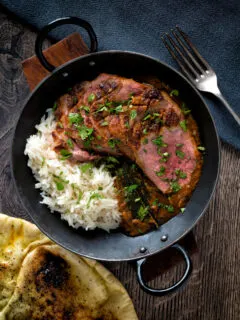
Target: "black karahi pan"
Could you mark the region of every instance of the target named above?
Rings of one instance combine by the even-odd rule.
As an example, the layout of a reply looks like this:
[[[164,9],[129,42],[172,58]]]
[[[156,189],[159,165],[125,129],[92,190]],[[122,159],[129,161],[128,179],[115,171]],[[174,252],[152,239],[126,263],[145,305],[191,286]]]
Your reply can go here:
[[[71,61],[56,69],[47,62],[42,53],[42,43],[47,33],[57,26],[64,24],[77,24],[86,29],[91,39],[91,51],[97,51],[97,41],[96,36],[92,28],[87,22],[73,17],[59,19],[51,23],[42,29],[36,41],[36,53],[44,67],[53,72],[41,82],[30,95],[20,116],[15,131],[12,146],[12,172],[22,204],[41,231],[58,244],[71,251],[83,256],[105,261],[122,261],[137,260],[137,272],[139,283],[144,290],[152,294],[161,295],[174,291],[182,285],[191,272],[191,262],[185,249],[176,243],[193,228],[205,211],[213,194],[216,184],[218,175],[220,155],[219,150],[219,140],[214,123],[207,106],[200,95],[187,79],[178,72],[165,64],[148,56],[132,52],[122,51],[107,51],[89,54]],[[59,214],[52,214],[46,205],[40,204],[41,199],[40,192],[34,186],[36,182],[30,169],[27,165],[27,158],[24,154],[25,145],[28,137],[35,133],[35,125],[39,123],[41,118],[47,109],[52,107],[55,100],[64,93],[66,89],[81,81],[94,79],[101,72],[116,74],[121,76],[137,78],[139,75],[144,76],[152,75],[167,83],[170,87],[178,89],[182,98],[192,110],[193,115],[199,127],[202,143],[206,149],[201,177],[199,182],[188,203],[184,214],[180,213],[158,229],[137,237],[129,237],[118,231],[108,233],[99,230],[93,231],[74,230],[59,218]],[[169,247],[173,247],[184,256],[186,263],[186,270],[181,280],[167,289],[151,289],[144,282],[142,275],[142,266],[145,262],[147,257],[164,250]]]

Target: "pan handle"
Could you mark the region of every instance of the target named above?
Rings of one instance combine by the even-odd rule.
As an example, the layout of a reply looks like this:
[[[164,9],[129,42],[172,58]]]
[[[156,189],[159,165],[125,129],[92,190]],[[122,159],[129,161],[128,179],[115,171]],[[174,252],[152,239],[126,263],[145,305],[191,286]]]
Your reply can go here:
[[[146,262],[147,258],[142,259],[137,261],[137,278],[139,283],[141,287],[144,291],[153,295],[159,296],[163,296],[170,293],[175,291],[181,287],[183,285],[190,275],[192,270],[192,264],[190,259],[186,251],[183,247],[178,244],[174,244],[171,248],[174,248],[180,252],[183,256],[186,264],[186,268],[184,274],[180,280],[170,287],[163,289],[155,289],[148,286],[143,279],[142,274],[142,268]]]
[[[90,48],[90,52],[96,52],[98,48],[98,44],[96,35],[91,25],[86,21],[77,17],[65,17],[54,20],[42,28],[39,33],[36,40],[35,45],[35,51],[36,55],[41,63],[48,71],[52,72],[55,68],[54,66],[50,64],[44,56],[42,50],[42,48],[43,42],[49,32],[59,26],[67,24],[73,24],[78,25],[85,29],[87,32],[90,38],[91,43]]]

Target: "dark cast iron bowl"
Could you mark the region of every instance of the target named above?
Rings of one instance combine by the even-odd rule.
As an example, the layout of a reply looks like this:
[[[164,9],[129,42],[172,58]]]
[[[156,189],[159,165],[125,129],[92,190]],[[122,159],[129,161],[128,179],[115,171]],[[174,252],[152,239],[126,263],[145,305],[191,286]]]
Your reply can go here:
[[[162,295],[180,287],[190,274],[191,270],[191,262],[185,250],[176,243],[193,228],[205,211],[213,194],[217,181],[220,157],[219,146],[219,140],[213,120],[206,104],[198,92],[184,76],[164,63],[148,56],[137,53],[124,51],[105,51],[86,55],[73,60],[56,69],[40,83],[30,95],[21,114],[16,127],[12,144],[12,172],[21,202],[39,229],[51,239],[63,247],[73,252],[86,257],[107,261],[120,261],[137,260],[138,272],[138,279],[142,288],[151,294]],[[52,107],[55,100],[65,92],[67,88],[81,81],[94,79],[101,72],[116,74],[127,77],[135,78],[139,75],[154,75],[171,87],[179,90],[181,98],[192,109],[192,113],[199,127],[201,140],[206,149],[201,177],[186,207],[184,214],[179,214],[163,225],[159,229],[137,237],[129,237],[118,231],[108,233],[100,230],[86,232],[81,229],[77,230],[70,227],[60,219],[58,214],[52,214],[46,205],[40,204],[41,199],[40,192],[34,186],[36,182],[30,169],[27,165],[27,158],[24,154],[25,145],[28,137],[36,132],[35,125],[39,123],[41,118],[47,109]],[[185,273],[181,280],[169,288],[156,290],[148,287],[144,282],[141,275],[141,267],[145,262],[145,258],[166,249],[172,245],[183,254],[187,265]],[[77,23],[86,28],[78,18],[64,18],[53,22],[43,29],[38,38],[36,47],[38,56],[45,67],[52,70],[52,66],[43,61],[41,47],[43,39],[48,31],[58,25],[66,23]],[[93,34],[89,33],[92,41],[91,47],[95,51],[97,47],[96,37],[92,29]]]

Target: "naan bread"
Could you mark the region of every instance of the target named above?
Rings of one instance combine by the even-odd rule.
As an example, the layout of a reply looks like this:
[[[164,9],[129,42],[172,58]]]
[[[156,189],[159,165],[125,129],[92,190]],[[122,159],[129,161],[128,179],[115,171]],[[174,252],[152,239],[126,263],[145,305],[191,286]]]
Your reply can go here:
[[[23,220],[0,214],[0,223],[1,227],[0,236],[0,320],[116,320],[138,320],[131,300],[123,286],[113,275],[98,262],[78,256],[53,243],[32,224]]]

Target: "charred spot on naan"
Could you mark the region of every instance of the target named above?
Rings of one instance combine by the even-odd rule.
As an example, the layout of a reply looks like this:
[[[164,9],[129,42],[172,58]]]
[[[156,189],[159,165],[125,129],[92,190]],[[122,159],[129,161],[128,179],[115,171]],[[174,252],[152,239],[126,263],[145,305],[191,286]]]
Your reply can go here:
[[[35,280],[36,290],[39,291],[43,288],[47,287],[51,287],[59,289],[63,289],[65,285],[67,285],[69,277],[69,267],[66,261],[61,257],[55,255],[49,252],[45,252],[47,253],[44,253],[44,257],[42,262],[42,266],[39,269],[35,274]]]

